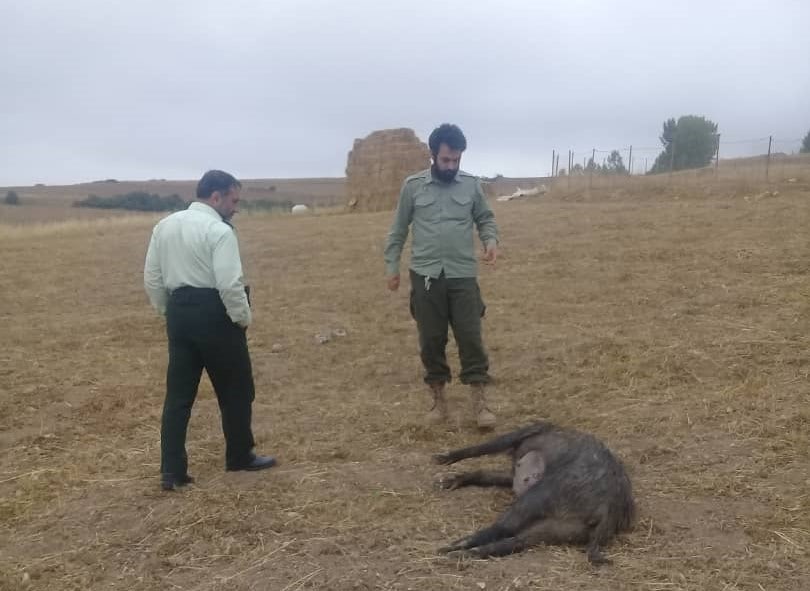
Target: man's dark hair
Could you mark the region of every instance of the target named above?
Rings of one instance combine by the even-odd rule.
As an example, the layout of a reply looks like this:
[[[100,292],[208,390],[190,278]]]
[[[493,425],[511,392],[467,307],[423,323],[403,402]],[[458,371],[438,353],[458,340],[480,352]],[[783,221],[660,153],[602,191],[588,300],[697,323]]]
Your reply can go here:
[[[466,139],[460,128],[454,124],[444,123],[438,127],[430,134],[428,142],[430,151],[434,157],[437,155],[441,144],[446,144],[451,150],[466,151],[467,143]]]
[[[218,191],[224,194],[228,193],[232,188],[242,188],[241,184],[235,177],[228,173],[220,170],[208,170],[198,182],[196,190],[196,195],[197,199],[209,199],[214,192]]]

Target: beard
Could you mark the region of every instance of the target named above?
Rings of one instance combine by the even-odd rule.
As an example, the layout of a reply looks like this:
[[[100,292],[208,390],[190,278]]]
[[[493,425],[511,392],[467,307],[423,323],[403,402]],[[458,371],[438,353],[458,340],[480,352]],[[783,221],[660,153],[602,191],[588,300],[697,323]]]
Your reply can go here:
[[[229,223],[233,216],[234,212],[228,212],[223,209],[219,208],[215,208],[217,212],[220,216],[224,222]]]
[[[432,175],[439,180],[446,183],[449,183],[453,181],[459,169],[438,170],[437,166],[434,163],[431,168]]]

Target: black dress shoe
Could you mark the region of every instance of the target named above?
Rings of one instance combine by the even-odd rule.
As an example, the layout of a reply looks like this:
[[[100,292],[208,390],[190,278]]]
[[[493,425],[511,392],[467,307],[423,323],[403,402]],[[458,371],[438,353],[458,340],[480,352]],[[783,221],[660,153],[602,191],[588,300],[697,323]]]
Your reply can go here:
[[[190,484],[194,482],[194,478],[187,474],[180,476],[176,476],[172,474],[162,474],[161,479],[161,486],[164,491],[172,491],[180,487]]]
[[[277,462],[275,458],[271,456],[260,456],[252,455],[250,460],[246,464],[230,465],[226,467],[226,471],[256,471],[270,468],[276,465]]]

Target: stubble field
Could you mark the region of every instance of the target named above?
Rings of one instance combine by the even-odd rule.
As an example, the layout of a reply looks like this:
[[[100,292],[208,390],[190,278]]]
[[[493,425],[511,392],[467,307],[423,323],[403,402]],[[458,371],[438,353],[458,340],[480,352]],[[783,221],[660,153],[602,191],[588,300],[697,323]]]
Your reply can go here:
[[[810,583],[810,411],[808,404],[808,297],[810,293],[810,183],[801,179],[762,190],[718,185],[565,190],[561,186],[539,200],[493,204],[502,235],[502,256],[494,268],[482,266],[480,279],[488,310],[484,335],[491,355],[500,432],[542,418],[595,433],[623,458],[633,481],[639,508],[638,525],[606,548],[614,565],[593,569],[579,548],[535,548],[524,554],[486,561],[455,561],[437,555],[436,548],[492,521],[509,502],[509,492],[484,489],[437,492],[432,483],[445,470],[429,461],[432,453],[478,441],[466,389],[455,382],[450,389],[454,422],[443,429],[422,424],[429,402],[421,380],[414,325],[407,311],[408,282],[395,294],[384,290],[382,249],[391,214],[236,217],[255,314],[249,337],[257,388],[254,421],[259,453],[277,454],[281,466],[262,473],[225,473],[218,410],[209,382],[204,378],[189,430],[190,471],[198,482],[179,493],[162,493],[158,487],[159,429],[166,360],[164,325],[148,306],[142,287],[143,258],[154,215],[1,230],[0,314],[4,342],[0,354],[0,589],[109,590],[487,589],[492,590],[804,590]],[[315,337],[328,331],[334,336],[324,345]]]

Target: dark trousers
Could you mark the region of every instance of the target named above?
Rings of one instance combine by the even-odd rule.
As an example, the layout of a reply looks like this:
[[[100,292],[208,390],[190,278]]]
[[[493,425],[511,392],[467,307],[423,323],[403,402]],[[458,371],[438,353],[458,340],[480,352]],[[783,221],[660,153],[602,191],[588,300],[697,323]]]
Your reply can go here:
[[[446,278],[443,273],[438,278],[432,279],[426,284],[425,277],[410,270],[411,286],[410,303],[411,313],[417,324],[419,335],[420,356],[425,370],[425,383],[445,383],[452,379],[446,356],[446,347],[448,340],[448,325],[452,328],[458,348],[461,366],[460,381],[465,384],[490,382],[488,357],[482,341],[481,327],[485,309],[476,278]]]
[[[161,473],[179,476],[187,474],[188,461],[185,446],[188,423],[197,393],[203,367],[209,376],[217,397],[226,444],[226,466],[244,465],[250,460],[254,442],[251,426],[252,403],[255,394],[251,363],[244,329],[233,323],[227,315],[217,290],[186,287],[173,291],[167,306],[166,319],[169,349],[166,396],[163,409],[161,432]]]

